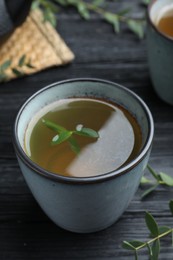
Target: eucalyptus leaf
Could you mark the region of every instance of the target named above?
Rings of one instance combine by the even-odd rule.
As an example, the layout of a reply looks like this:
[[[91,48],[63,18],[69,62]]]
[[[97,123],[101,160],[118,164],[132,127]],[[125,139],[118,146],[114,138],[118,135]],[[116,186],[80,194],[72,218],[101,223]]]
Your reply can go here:
[[[146,212],[145,217],[145,221],[148,228],[151,233],[152,237],[153,235],[154,237],[159,235],[159,229],[157,224],[153,216],[148,212]]]
[[[79,2],[79,5],[78,3],[77,8],[79,13],[84,19],[88,20],[90,18],[90,14],[86,6],[86,5],[81,2]]]
[[[140,241],[124,241],[122,247],[128,250],[129,250],[133,251],[135,255],[135,259],[137,260],[138,258],[138,251],[144,247],[146,247],[148,248],[149,259],[152,260],[157,260],[159,259],[160,247],[160,238],[166,236],[171,233],[172,235],[172,247],[173,245],[173,229],[166,226],[158,226],[153,216],[148,212],[146,212],[145,218],[146,224],[153,238],[152,238],[146,242],[145,243]],[[172,212],[173,215],[173,200],[171,200],[169,204],[171,212]],[[146,258],[147,260],[148,258],[148,257]]]
[[[173,186],[173,178],[167,174],[162,172],[159,173],[159,174],[162,180],[165,184],[169,186]]]
[[[26,63],[25,65],[29,68],[32,69],[36,68],[30,63]]]
[[[25,64],[26,55],[22,55],[18,62],[18,66],[21,67]]]
[[[129,241],[130,245],[134,247],[136,250],[138,247],[142,247],[145,246],[145,242],[140,241],[136,240],[131,240],[133,241]]]
[[[75,5],[77,6],[79,2],[79,0],[67,0],[68,4]]]
[[[127,24],[130,30],[134,33],[141,39],[144,37],[144,30],[143,23],[141,21],[137,21],[130,19],[127,21]]]
[[[149,165],[147,165],[147,168],[154,178],[158,181],[162,180],[160,178],[160,177],[156,171]]]
[[[159,229],[159,235],[162,234],[166,233],[166,232],[170,231],[170,228],[166,226],[161,226],[157,229]]]
[[[39,1],[40,0],[34,0],[32,3],[31,8],[32,10],[37,9],[38,9],[40,4]]]
[[[80,148],[78,144],[76,139],[72,136],[68,139],[69,145],[70,143],[71,150],[77,154],[79,154],[80,150]]]
[[[142,0],[142,3],[146,5],[148,5],[150,2],[150,0]]]
[[[49,22],[51,23],[53,27],[56,27],[56,22],[57,22],[55,14],[49,9],[46,9],[44,12],[44,22],[48,21]]]
[[[12,63],[11,60],[7,60],[2,64],[0,66],[0,72],[3,72],[10,67],[11,63]]]
[[[169,203],[169,207],[172,214],[173,216],[173,201],[172,199]]]
[[[41,0],[36,0],[39,1],[40,6],[46,10],[51,10],[53,12],[57,12],[58,11],[58,7],[53,1]]]
[[[112,24],[116,33],[119,33],[120,29],[119,20],[117,15],[111,13],[105,12],[103,15],[104,20],[105,20],[111,24]]]
[[[159,255],[160,251],[160,240],[158,239],[154,241],[152,247],[152,260],[158,260]]]
[[[52,140],[52,143],[53,145],[60,144],[68,139],[69,139],[69,138],[72,134],[74,132],[70,131],[65,131],[61,132],[58,136],[57,134]],[[59,138],[54,138],[57,137]]]
[[[145,184],[152,183],[152,180],[149,179],[143,176],[142,177],[140,183],[141,184]]]
[[[143,36],[143,24],[142,20],[138,21],[134,20],[136,19],[126,17],[126,14],[130,12],[130,8],[126,8],[115,13],[110,11],[108,11],[107,4],[106,0],[93,0],[89,1],[81,0],[56,0],[52,1],[42,0],[34,0],[32,6],[33,9],[37,8],[41,8],[44,13],[44,20],[51,22],[54,27],[56,24],[56,15],[55,15],[57,12],[55,3],[64,7],[73,6],[77,9],[78,12],[83,18],[88,20],[90,17],[90,12],[93,12],[103,17],[109,24],[113,25],[114,29],[114,30],[117,34],[120,30],[120,22],[128,23],[128,27],[141,39]]]
[[[54,2],[58,2],[57,3],[62,5],[63,6],[67,6],[68,5],[68,1],[64,0],[54,0]]]
[[[127,14],[131,11],[131,8],[126,8],[128,9],[124,9],[122,10],[117,12],[117,13],[119,16],[123,16]]]
[[[23,76],[25,74],[23,72],[16,68],[12,68],[12,70],[13,74],[14,74],[18,77]]]
[[[135,247],[130,243],[132,242],[124,241],[123,242],[122,247],[125,249],[130,250],[134,250],[132,251],[136,250]]]
[[[147,246],[150,258],[150,260],[152,260],[152,256],[153,254],[151,246],[149,243],[146,243],[146,247]]]
[[[100,6],[106,1],[102,0],[93,0],[92,3],[94,6]]]
[[[76,130],[78,131],[74,131],[75,134],[88,137],[94,138],[98,138],[99,136],[98,132],[95,131],[95,130],[88,128],[82,127],[80,131]]]
[[[80,148],[77,142],[77,140],[71,135],[75,134],[87,137],[98,138],[99,136],[97,132],[95,130],[88,128],[83,127],[83,125],[78,125],[76,129],[78,130],[70,131],[60,125],[57,124],[49,120],[42,118],[42,123],[46,125],[49,128],[57,133],[52,139],[51,144],[54,145],[60,144],[65,141],[68,141],[69,145],[70,143],[70,147],[77,155],[80,151]]]
[[[52,130],[57,132],[60,133],[63,131],[65,131],[67,130],[63,127],[51,121],[46,119],[42,119],[42,121],[46,126]]]

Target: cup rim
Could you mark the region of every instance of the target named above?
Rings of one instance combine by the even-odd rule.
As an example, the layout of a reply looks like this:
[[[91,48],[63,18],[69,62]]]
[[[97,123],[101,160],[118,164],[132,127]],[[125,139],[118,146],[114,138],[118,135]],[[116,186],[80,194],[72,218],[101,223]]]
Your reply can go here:
[[[19,109],[16,116],[13,128],[13,134],[12,139],[16,154],[26,165],[36,173],[43,176],[55,181],[59,182],[75,184],[81,184],[96,183],[111,179],[127,173],[140,163],[146,155],[152,144],[154,133],[154,123],[152,115],[147,105],[137,94],[132,91],[121,85],[108,80],[106,80],[95,78],[75,78],[73,79],[64,80],[53,83],[46,86],[37,91],[27,99]],[[138,155],[131,161],[126,165],[115,170],[109,171],[103,174],[98,175],[94,176],[82,177],[69,177],[50,172],[44,169],[37,164],[32,161],[26,154],[20,144],[17,131],[18,127],[18,123],[20,119],[20,116],[25,108],[29,102],[41,93],[55,86],[64,84],[73,82],[97,82],[113,86],[123,90],[127,93],[135,98],[136,100],[142,107],[145,112],[148,122],[149,128],[148,135],[142,149]]]
[[[158,1],[156,0],[152,0],[148,6],[147,9],[147,20],[148,22],[152,27],[155,31],[156,32],[165,39],[169,41],[173,42],[173,38],[161,32],[155,25],[152,21],[150,16],[150,12],[152,7],[155,3],[156,2]]]

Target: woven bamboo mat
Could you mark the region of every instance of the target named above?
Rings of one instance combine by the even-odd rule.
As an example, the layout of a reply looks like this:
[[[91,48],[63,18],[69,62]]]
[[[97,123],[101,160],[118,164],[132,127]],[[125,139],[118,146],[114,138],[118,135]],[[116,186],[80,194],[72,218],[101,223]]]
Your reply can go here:
[[[0,47],[0,66],[7,60],[11,60],[11,64],[5,72],[7,76],[8,80],[17,77],[17,73],[14,73],[14,68],[20,71],[26,75],[34,73],[52,66],[58,66],[63,65],[70,62],[74,59],[74,55],[63,40],[58,33],[52,26],[49,22],[43,22],[43,16],[40,10],[33,10],[22,25],[16,29],[13,33]],[[32,67],[23,65],[21,68],[19,65],[19,61],[24,54],[26,63],[31,63]]]

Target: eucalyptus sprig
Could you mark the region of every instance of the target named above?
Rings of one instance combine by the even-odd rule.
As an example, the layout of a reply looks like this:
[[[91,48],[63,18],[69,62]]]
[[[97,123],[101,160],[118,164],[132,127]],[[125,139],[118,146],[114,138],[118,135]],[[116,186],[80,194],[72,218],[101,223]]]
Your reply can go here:
[[[166,186],[173,187],[173,178],[169,175],[165,173],[161,172],[156,172],[152,167],[148,165],[147,168],[152,176],[153,178],[152,180],[148,178],[144,177],[142,177],[141,182],[142,185],[150,185],[150,187],[143,192],[141,196],[142,200],[144,198],[150,194],[160,185]]]
[[[12,64],[12,60],[7,60],[2,64],[0,66],[0,82],[4,82],[4,81],[8,80],[9,76],[8,75],[7,70],[10,70],[15,76],[19,77],[25,75],[24,71],[23,69],[27,67],[28,68],[33,69],[34,67],[31,63],[31,61],[29,60],[27,60],[26,55],[22,55],[19,59],[17,65],[15,66],[11,66]]]
[[[158,260],[159,255],[160,251],[160,239],[170,234],[172,234],[172,245],[173,243],[173,228],[171,228],[167,226],[159,226],[153,216],[148,212],[146,212],[145,217],[145,221],[150,234],[149,233],[150,238],[149,240],[144,242],[142,241],[135,240],[131,241],[123,241],[123,248],[133,251],[135,256],[135,260],[138,260],[138,254],[139,250],[144,249],[142,248],[147,248],[150,260]],[[169,207],[172,214],[173,214],[173,201],[172,199],[169,203]]]
[[[90,1],[80,0],[56,0],[52,1],[42,0],[34,0],[32,7],[34,8],[38,8],[38,7],[42,8],[44,15],[44,20],[48,20],[54,27],[56,24],[56,19],[57,11],[59,10],[58,6],[63,6],[61,7],[67,8],[71,6],[75,8],[83,19],[89,20],[91,15],[91,13],[95,13],[101,16],[105,21],[113,26],[115,32],[118,33],[120,32],[120,25],[121,23],[125,23],[130,30],[137,35],[140,39],[143,38],[144,34],[145,20],[143,17],[139,19],[133,18],[134,17],[129,17],[130,12],[130,8],[123,9],[119,11],[115,12],[108,11],[106,0],[94,0]]]
[[[138,19],[130,18],[130,17],[126,15],[130,13],[130,9],[124,9],[120,11],[115,12],[115,13],[111,12],[106,9],[105,1],[103,0],[96,0],[88,2],[89,1],[79,0],[54,0],[57,2],[62,5],[66,6],[70,6],[70,5],[76,8],[81,16],[86,20],[90,19],[90,12],[93,12],[98,14],[107,22],[113,26],[115,32],[119,34],[120,28],[120,23],[126,23],[126,24],[130,30],[134,32],[140,39],[141,37],[142,39],[144,30],[143,29],[144,23],[144,19]]]
[[[54,3],[52,1],[44,0],[34,0],[32,4],[32,9],[37,9],[39,8],[43,10],[44,21],[49,21],[55,28],[57,21],[56,15],[59,10],[58,6]]]
[[[57,145],[62,143],[66,141],[68,141],[69,144],[73,152],[74,151],[77,155],[80,151],[80,148],[78,144],[76,139],[75,139],[74,135],[76,135],[93,138],[99,138],[99,136],[98,132],[90,128],[83,127],[83,125],[78,125],[76,126],[76,130],[68,130],[62,126],[55,123],[49,120],[43,119],[42,120],[42,121],[47,127],[56,132],[56,135],[52,138],[51,143],[53,145]]]

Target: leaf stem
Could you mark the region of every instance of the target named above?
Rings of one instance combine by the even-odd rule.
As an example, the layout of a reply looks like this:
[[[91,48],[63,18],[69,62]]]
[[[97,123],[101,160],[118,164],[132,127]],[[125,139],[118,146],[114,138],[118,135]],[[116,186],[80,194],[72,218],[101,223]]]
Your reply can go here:
[[[87,3],[83,1],[82,2],[81,0],[82,4],[86,5],[86,6],[89,10],[97,12],[97,13],[102,15],[111,14],[115,15],[120,21],[125,22],[125,21],[130,18],[128,18],[124,16],[120,15],[119,14],[106,11],[104,9],[94,5],[90,3]]]
[[[147,246],[148,248],[148,245],[152,243],[158,239],[159,239],[173,232],[173,231],[172,227],[171,229],[161,234],[156,237],[155,237],[152,239],[139,246],[134,249],[139,250],[142,248]]]
[[[157,174],[153,169],[153,168],[150,167],[150,165],[147,165],[147,168],[155,179],[159,181],[160,181],[160,180]]]

